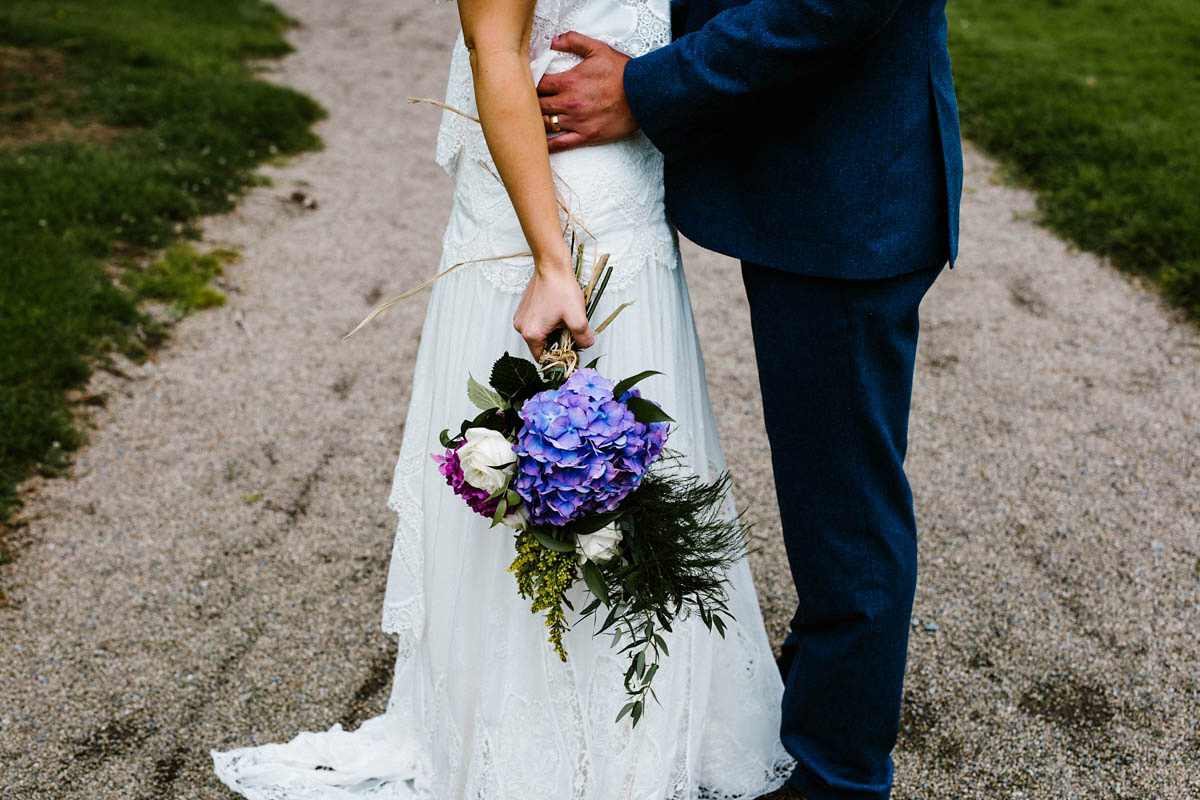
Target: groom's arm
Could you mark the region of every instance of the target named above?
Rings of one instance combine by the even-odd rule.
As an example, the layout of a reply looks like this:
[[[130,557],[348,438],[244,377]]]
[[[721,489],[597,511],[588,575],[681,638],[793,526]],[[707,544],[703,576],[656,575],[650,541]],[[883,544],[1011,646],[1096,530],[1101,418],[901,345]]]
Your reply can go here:
[[[641,126],[653,143],[671,159],[693,146],[706,127],[735,114],[752,110],[757,115],[746,124],[771,124],[772,104],[789,100],[776,92],[801,83],[846,57],[883,28],[904,0],[752,0],[718,13],[698,29],[663,47],[627,62],[604,44],[577,34],[566,34],[563,47],[584,56],[585,62],[561,74],[546,76],[539,88],[543,115],[563,113],[564,127],[573,134],[551,142],[551,150],[608,142]],[[611,99],[618,96],[625,102],[624,117]]]
[[[684,150],[705,127],[736,113],[753,113],[747,124],[771,124],[772,104],[789,102],[788,88],[797,86],[843,59],[883,29],[904,0],[755,0],[718,13],[697,30],[662,48],[628,62],[622,81],[629,106],[642,130],[667,157]]]

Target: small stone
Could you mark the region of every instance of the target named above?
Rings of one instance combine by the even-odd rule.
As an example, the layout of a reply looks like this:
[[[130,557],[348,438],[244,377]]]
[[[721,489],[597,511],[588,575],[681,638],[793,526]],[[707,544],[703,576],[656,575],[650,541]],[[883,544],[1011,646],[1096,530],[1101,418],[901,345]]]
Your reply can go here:
[[[312,195],[300,190],[297,190],[292,192],[289,198],[292,202],[303,208],[311,210],[317,208],[318,204],[316,200]]]

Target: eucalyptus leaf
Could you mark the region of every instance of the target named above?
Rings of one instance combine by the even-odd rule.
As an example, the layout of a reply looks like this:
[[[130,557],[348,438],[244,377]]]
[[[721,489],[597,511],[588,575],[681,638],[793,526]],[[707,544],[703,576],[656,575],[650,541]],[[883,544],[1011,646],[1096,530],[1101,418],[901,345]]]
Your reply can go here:
[[[582,567],[582,574],[586,584],[593,594],[607,605],[609,596],[606,582],[600,569],[596,564],[591,561],[585,561]]]
[[[621,610],[621,606],[616,606],[611,608],[609,613],[601,627],[598,633],[602,633],[609,629],[617,620]],[[619,628],[617,632],[617,639],[619,640],[622,630]],[[614,642],[614,647],[616,643]]]
[[[659,668],[659,663],[654,663],[649,666],[643,679],[642,680],[643,685],[647,685],[652,681],[655,674]]]
[[[669,657],[669,651],[665,639],[659,634],[655,633],[653,637],[656,645],[663,655]]]
[[[564,542],[555,538],[551,534],[540,528],[530,528],[534,536],[543,546],[552,551],[562,553],[570,553],[575,551],[575,546],[574,542]]]
[[[506,500],[502,498],[499,502],[492,516],[492,525],[494,526],[500,524],[507,512],[507,504]]]
[[[627,644],[618,651],[618,654],[624,653],[639,647],[644,647],[644,641],[635,638],[634,640]]]

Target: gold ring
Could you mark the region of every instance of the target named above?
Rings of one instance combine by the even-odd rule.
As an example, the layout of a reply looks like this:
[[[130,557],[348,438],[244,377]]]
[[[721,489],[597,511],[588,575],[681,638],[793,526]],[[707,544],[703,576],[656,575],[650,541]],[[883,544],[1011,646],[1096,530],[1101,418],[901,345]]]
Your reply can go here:
[[[554,132],[561,132],[562,130],[559,121],[558,115],[551,115],[550,118],[550,123],[551,127]]]

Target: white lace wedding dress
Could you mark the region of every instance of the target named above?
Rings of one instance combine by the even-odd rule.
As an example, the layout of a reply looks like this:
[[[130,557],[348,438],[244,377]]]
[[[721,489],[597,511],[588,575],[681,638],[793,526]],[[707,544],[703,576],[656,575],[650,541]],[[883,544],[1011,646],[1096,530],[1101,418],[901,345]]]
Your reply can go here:
[[[511,321],[533,264],[527,257],[462,266],[435,284],[425,320],[389,506],[399,514],[383,613],[383,629],[399,637],[399,653],[387,712],[350,731],[304,732],[290,742],[212,753],[217,773],[227,786],[251,800],[328,800],[365,797],[411,800],[749,800],[780,786],[794,765],[778,740],[781,688],[746,560],[731,570],[730,609],[736,618],[723,640],[694,619],[680,623],[668,637],[670,653],[653,682],[662,706],[650,703],[637,727],[613,721],[624,701],[624,658],[585,624],[567,633],[568,662],[551,652],[542,616],[531,614],[507,569],[514,555],[512,532],[475,515],[445,484],[429,454],[441,451],[437,432],[477,413],[465,396],[467,373],[483,378],[502,351],[528,354]],[[588,352],[606,375],[619,378],[650,368],[663,372],[640,386],[676,419],[667,446],[684,453],[689,465],[709,480],[724,470],[724,459],[706,386],[704,368],[675,237],[664,216],[661,157],[641,134],[616,143],[552,156],[561,195],[590,233],[589,262],[597,243],[615,268],[595,321],[626,300],[634,301]],[[438,160],[456,180],[454,205],[444,240],[443,266],[527,249],[477,124],[447,111],[440,130]],[[531,48],[535,77],[571,66],[577,59],[548,49],[553,34],[577,29],[635,56],[669,41],[668,0],[538,0]],[[476,114],[468,57],[460,36],[449,73],[448,105]]]

